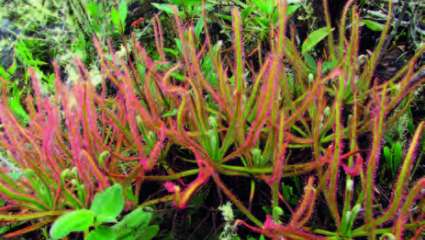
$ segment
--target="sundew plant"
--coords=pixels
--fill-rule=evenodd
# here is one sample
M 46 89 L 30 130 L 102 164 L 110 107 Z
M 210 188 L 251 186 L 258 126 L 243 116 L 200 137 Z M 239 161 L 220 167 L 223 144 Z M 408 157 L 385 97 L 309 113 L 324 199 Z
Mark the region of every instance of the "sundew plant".
M 7 239 L 42 232 L 36 236 L 55 239 L 134 239 L 134 235 L 161 239 L 170 229 L 158 209 L 165 208 L 177 212 L 192 208 L 194 203 L 206 188 L 212 188 L 231 211 L 232 217 L 225 220 L 226 230 L 235 239 L 315 239 L 420 239 L 425 228 L 424 211 L 425 178 L 414 171 L 421 160 L 425 122 L 418 121 L 402 152 L 392 182 L 383 182 L 377 177 L 385 163 L 382 156 L 385 132 L 408 110 L 418 88 L 424 85 L 424 67 L 418 60 L 425 51 L 423 44 L 414 54 L 389 80 L 381 81 L 375 74 L 393 19 L 391 13 L 387 16 L 375 49 L 366 55 L 359 53 L 362 21 L 355 1 L 346 1 L 337 28 L 332 27 L 328 1 L 323 1 L 325 25 L 310 33 L 300 45 L 289 25 L 294 5 L 280 1 L 269 1 L 276 9 L 276 20 L 271 23 L 266 44 L 261 51 L 248 52 L 245 48 L 244 28 L 240 10 L 236 6 L 231 9 L 231 45 L 212 39 L 204 1 L 200 5 L 202 20 L 195 23 L 182 19 L 181 9 L 167 4 L 175 41 L 164 41 L 168 35 L 158 15 L 150 22 L 154 36 L 152 43 L 140 42 L 134 33 L 121 38 L 123 46 L 118 52 L 115 44 L 93 37 L 101 81 L 94 85 L 94 77 L 79 58 L 74 60 L 78 81 L 68 82 L 62 67 L 53 60 L 54 86 L 50 92 L 43 89 L 37 72 L 30 68 L 31 92 L 22 102 L 29 121 L 22 121 L 11 108 L 7 82 L 2 78 L 2 93 L 0 101 L 0 195 L 4 202 L 0 209 L 0 223 L 5 226 L 3 236 Z M 122 233 L 127 225 L 138 234 Z M 382 185 L 389 189 L 390 197 L 381 191 Z M 157 188 L 153 194 L 148 191 L 153 185 Z M 392 12 L 392 2 L 388 1 L 388 11 Z

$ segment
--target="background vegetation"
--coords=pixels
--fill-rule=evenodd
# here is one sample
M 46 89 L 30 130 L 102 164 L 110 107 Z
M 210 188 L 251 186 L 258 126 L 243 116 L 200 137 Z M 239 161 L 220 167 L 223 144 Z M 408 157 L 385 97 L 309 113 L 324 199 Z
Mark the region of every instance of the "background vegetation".
M 424 74 L 425 4 L 417 0 L 399 1 L 286 1 L 264 0 L 226 1 L 166 0 L 162 1 L 30 0 L 24 1 L 0 0 L 1 97 L 0 108 L 0 234 L 7 239 L 281 239 L 420 239 L 425 231 L 424 126 L 425 113 Z

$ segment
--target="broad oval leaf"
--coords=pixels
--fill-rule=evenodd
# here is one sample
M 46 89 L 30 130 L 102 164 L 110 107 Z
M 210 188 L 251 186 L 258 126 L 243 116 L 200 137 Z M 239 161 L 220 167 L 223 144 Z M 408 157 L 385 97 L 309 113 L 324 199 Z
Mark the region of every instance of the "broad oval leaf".
M 114 230 L 108 227 L 103 226 L 99 226 L 88 234 L 87 236 L 87 240 L 115 240 L 117 239 L 117 235 Z
M 149 225 L 149 221 L 150 222 L 152 217 L 152 213 L 150 212 L 143 211 L 141 208 L 137 208 L 125 216 L 119 223 L 115 224 L 113 228 L 119 231 L 126 230 L 130 230 L 134 228 L 143 228 Z
M 311 50 L 320 42 L 331 33 L 333 29 L 327 28 L 328 27 L 324 27 L 314 31 L 309 34 L 304 42 L 303 41 L 302 48 L 302 54 L 304 54 L 310 51 Z
M 150 240 L 152 239 L 158 234 L 159 230 L 159 226 L 157 225 L 153 225 L 143 228 L 139 229 L 131 234 L 118 238 L 121 240 L 137 240 L 141 239 L 146 240 Z
M 77 210 L 65 214 L 60 217 L 55 221 L 50 229 L 50 235 L 52 239 L 60 239 L 65 237 L 69 234 L 73 232 L 80 232 L 88 230 L 90 226 L 94 225 L 94 214 L 92 211 L 85 209 Z
M 159 230 L 160 230 L 158 225 L 153 225 L 146 227 L 144 231 L 143 235 L 140 236 L 144 238 L 143 239 L 147 240 L 151 240 L 152 239 L 158 234 Z
M 114 185 L 106 189 L 102 192 L 96 194 L 94 198 L 91 206 L 91 210 L 95 213 L 96 217 L 96 223 L 114 222 L 116 221 L 116 217 L 120 214 L 124 207 L 124 199 L 122 186 L 118 184 L 114 184 Z

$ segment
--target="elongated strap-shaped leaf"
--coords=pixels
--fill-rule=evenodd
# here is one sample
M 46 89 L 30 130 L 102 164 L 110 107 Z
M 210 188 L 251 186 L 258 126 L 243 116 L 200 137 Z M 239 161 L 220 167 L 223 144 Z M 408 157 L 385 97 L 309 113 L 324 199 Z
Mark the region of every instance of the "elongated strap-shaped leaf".
M 373 122 L 373 127 L 372 131 L 373 135 L 372 145 L 367 162 L 366 174 L 365 189 L 365 200 L 364 204 L 365 210 L 365 220 L 368 224 L 372 223 L 373 219 L 374 193 L 375 179 L 375 175 L 379 165 L 378 165 L 381 148 L 385 114 L 386 92 L 386 84 L 380 95 L 377 92 L 374 97 L 378 99 L 374 106 L 375 112 L 372 122 Z M 373 226 L 369 229 L 369 236 L 375 236 L 375 230 Z
M 0 221 L 5 221 L 9 222 L 16 221 L 26 221 L 41 218 L 45 217 L 58 216 L 63 214 L 65 212 L 63 211 L 46 211 L 44 212 L 31 213 L 23 214 L 19 214 L 11 215 L 7 214 L 7 215 L 0 214 Z

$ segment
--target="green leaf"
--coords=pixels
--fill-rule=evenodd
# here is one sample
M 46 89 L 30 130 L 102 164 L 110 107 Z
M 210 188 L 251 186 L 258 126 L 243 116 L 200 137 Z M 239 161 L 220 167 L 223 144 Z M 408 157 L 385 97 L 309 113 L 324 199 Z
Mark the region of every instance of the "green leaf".
M 286 15 L 288 16 L 292 16 L 301 6 L 301 4 L 291 4 L 287 6 L 287 10 Z
M 173 48 L 164 48 L 164 52 L 168 54 L 173 55 L 175 57 L 177 57 L 179 53 Z M 175 73 L 174 71 L 173 73 Z
M 65 214 L 58 218 L 53 224 L 50 230 L 50 234 L 51 238 L 56 239 L 60 239 L 65 237 L 69 234 L 73 232 L 82 232 L 88 230 L 90 226 L 92 226 L 94 222 L 94 214 L 92 211 L 85 209 L 77 210 Z
M 196 37 L 199 38 L 201 33 L 202 33 L 204 20 L 203 17 L 200 17 L 197 22 L 195 26 L 194 31 Z
M 308 54 L 304 54 L 304 59 L 306 63 L 310 69 L 310 73 L 311 73 L 315 74 L 317 70 L 317 65 L 315 60 L 312 55 L 311 55 L 307 53 Z
M 175 38 L 175 40 L 176 46 L 179 51 L 179 52 L 183 52 L 183 47 L 182 43 L 180 39 Z
M 108 150 L 104 150 L 106 151 L 101 152 L 98 157 L 98 162 L 101 167 L 104 167 L 105 161 L 105 160 L 109 158 L 111 154 L 110 153 Z
M 278 218 L 283 215 L 284 211 L 283 213 L 283 209 L 277 206 L 278 207 L 274 207 L 272 210 L 272 215 L 277 218 Z
M 23 123 L 25 124 L 29 122 L 30 118 L 28 114 L 25 110 L 21 103 L 20 98 L 20 93 L 17 93 L 14 91 L 9 98 L 9 106 L 14 115 Z
M 132 187 L 131 184 L 127 184 L 129 185 L 123 187 L 125 199 L 127 199 L 132 202 L 135 203 L 137 203 L 138 199 L 138 196 L 136 196 L 135 192 L 134 192 Z
M 310 51 L 320 42 L 332 32 L 333 30 L 326 27 L 324 27 L 314 31 L 308 35 L 305 41 L 303 42 L 302 47 L 302 54 L 304 54 Z
M 123 190 L 120 184 L 115 184 L 107 189 L 101 193 L 96 194 L 93 201 L 91 206 L 91 210 L 96 214 L 96 223 L 115 222 L 116 218 L 120 214 L 124 207 L 124 201 Z
M 348 225 L 352 214 L 353 213 L 349 210 L 344 212 L 341 223 L 339 228 L 339 232 L 340 232 L 345 235 L 347 235 L 347 232 L 350 230 Z
M 143 235 L 139 236 L 141 237 L 145 240 L 150 240 L 155 237 L 158 234 L 159 230 L 159 226 L 157 225 L 151 225 L 153 226 L 148 226 L 145 230 L 143 234 Z M 141 239 L 140 237 L 139 239 Z
M 35 44 L 36 40 L 19 40 L 15 45 L 15 50 L 16 58 L 26 67 L 32 67 L 36 68 L 42 65 L 46 64 L 46 63 L 38 59 L 34 59 L 33 52 L 35 48 L 36 50 L 38 46 Z
M 172 5 L 168 4 L 152 3 L 151 3 L 153 6 L 159 10 L 164 12 L 168 14 L 174 14 L 174 9 L 173 11 Z
M 89 233 L 87 237 L 87 240 L 116 240 L 117 238 L 117 234 L 110 227 L 100 226 L 94 230 Z
M 393 175 L 394 173 L 395 175 L 396 167 L 394 163 L 394 145 L 391 145 L 391 148 L 387 146 L 384 146 L 383 151 L 383 156 L 387 165 L 387 166 Z
M 10 76 L 11 77 L 9 72 L 7 71 L 0 65 L 0 77 L 4 78 L 5 80 L 9 80 Z
M 265 159 L 266 160 L 263 156 L 261 150 L 258 148 L 254 148 L 250 150 L 252 151 L 251 152 L 253 159 L 254 166 L 258 167 L 262 166 L 266 163 Z
M 35 192 L 37 197 L 41 199 L 46 205 L 52 208 L 53 208 L 53 200 L 52 193 L 48 187 L 39 178 L 32 169 L 25 169 L 23 173 L 23 174 L 31 185 Z
M 385 146 L 383 150 L 384 159 L 389 163 L 391 162 L 391 155 L 392 155 L 390 150 L 388 146 Z
M 338 62 L 339 61 L 333 60 L 329 60 L 331 61 L 324 61 L 323 64 L 322 69 L 322 73 L 325 73 L 333 69 L 337 66 Z
M 268 15 L 272 14 L 276 4 L 274 3 L 277 3 L 273 0 L 252 0 L 253 4 L 264 14 Z
M 125 21 L 127 17 L 128 11 L 128 7 L 126 1 L 127 0 L 121 0 L 119 5 L 118 8 L 119 9 L 113 8 L 111 10 L 111 20 L 114 26 L 116 32 L 121 33 L 121 34 L 124 33 L 125 27 Z
M 185 76 L 184 75 L 177 72 L 173 72 L 171 75 L 172 77 L 179 81 L 183 81 L 185 80 Z
M 116 32 L 122 32 L 121 29 L 122 29 L 121 24 L 120 15 L 119 17 L 119 12 L 114 8 L 112 8 L 111 11 L 111 20 L 114 26 Z
M 15 60 L 14 60 L 12 65 L 7 69 L 7 72 L 11 75 L 15 74 L 15 73 L 17 69 L 17 64 Z
M 121 221 L 116 224 L 115 224 L 113 228 L 119 231 L 122 230 L 132 228 L 142 228 L 148 225 L 151 220 L 152 216 L 152 214 L 153 213 L 144 211 L 140 208 L 137 208 L 125 216 Z
M 152 217 L 152 213 L 144 211 L 138 207 L 130 213 L 125 216 L 121 221 L 113 226 L 114 231 L 118 234 L 118 238 L 126 240 L 149 239 L 153 238 L 159 231 L 159 227 L 156 225 L 149 226 L 149 222 L 151 221 Z
M 358 214 L 359 213 L 361 209 L 361 205 L 359 204 L 357 204 L 352 208 L 348 224 L 347 225 L 348 229 L 351 230 L 354 224 L 354 222 L 357 218 Z
M 210 51 L 206 57 L 202 60 L 201 67 L 204 73 L 205 73 L 205 77 L 210 84 L 214 87 L 218 87 L 218 83 L 217 74 L 214 67 L 212 57 L 213 59 L 214 52 Z
M 150 240 L 156 236 L 158 234 L 159 230 L 159 226 L 157 225 L 153 225 L 142 229 L 136 230 L 138 231 L 130 235 L 128 235 L 122 238 L 119 239 L 122 240 L 137 240 L 141 239 L 146 240 Z
M 395 174 L 397 170 L 401 164 L 403 156 L 403 148 L 401 143 L 400 142 L 396 142 L 392 147 L 393 153 L 392 162 L 393 160 L 393 173 Z
M 125 26 L 125 22 L 127 17 L 128 11 L 128 7 L 126 1 L 127 0 L 121 0 L 118 8 L 120 19 L 122 26 Z
M 176 110 L 178 109 L 174 108 L 162 114 L 162 117 L 165 118 L 169 117 L 176 116 L 178 111 Z
M 90 18 L 90 25 L 92 29 L 94 32 L 102 34 L 101 30 L 102 28 L 101 23 L 103 19 L 103 15 L 102 15 L 104 11 L 102 8 L 102 5 L 93 0 L 90 0 L 86 5 L 86 11 L 88 15 Z
M 384 27 L 384 24 L 382 24 L 378 22 L 371 20 L 365 19 L 360 22 L 363 24 L 368 28 L 373 31 L 375 31 L 379 32 L 383 31 Z
M 200 4 L 201 2 L 201 0 L 170 0 L 170 2 L 174 4 L 179 6 L 190 7 L 196 4 Z
M 282 183 L 282 193 L 285 198 L 286 199 L 287 199 L 290 204 L 296 204 L 297 200 L 297 198 L 295 194 L 294 195 L 294 190 L 292 186 Z
M 98 4 L 94 1 L 89 1 L 86 5 L 86 10 L 89 16 L 93 18 L 97 18 L 100 12 L 100 9 Z

